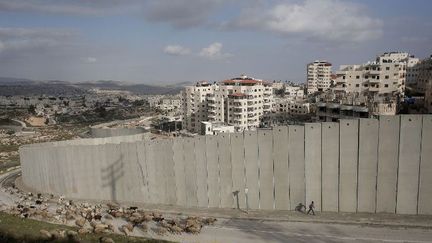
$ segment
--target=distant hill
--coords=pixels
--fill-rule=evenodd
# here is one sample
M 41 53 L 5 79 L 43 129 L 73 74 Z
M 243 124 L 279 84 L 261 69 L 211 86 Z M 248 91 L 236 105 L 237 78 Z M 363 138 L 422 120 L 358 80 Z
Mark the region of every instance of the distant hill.
M 55 80 L 43 81 L 39 81 L 26 79 L 12 78 L 4 78 L 0 77 L 0 96 L 29 95 L 77 95 L 86 93 L 89 89 L 100 88 L 100 89 L 115 90 L 129 91 L 135 94 L 144 95 L 169 94 L 175 94 L 181 91 L 186 83 L 166 85 L 132 84 L 124 82 L 109 80 L 91 81 L 74 83 L 66 81 Z

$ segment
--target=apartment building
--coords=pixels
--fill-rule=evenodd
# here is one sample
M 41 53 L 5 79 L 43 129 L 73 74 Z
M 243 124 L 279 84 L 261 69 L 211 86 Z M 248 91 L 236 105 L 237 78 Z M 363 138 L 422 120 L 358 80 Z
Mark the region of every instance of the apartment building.
M 429 85 L 432 80 L 432 56 L 430 56 L 430 57 L 420 61 L 414 66 L 412 68 L 412 73 L 411 78 L 412 80 L 409 84 L 410 88 L 412 88 L 414 92 L 422 94 L 425 94 L 430 85 Z
M 336 85 L 333 91 L 347 93 L 357 93 L 365 96 L 374 98 L 387 96 L 391 97 L 396 96 L 403 96 L 405 91 L 405 86 L 407 66 L 407 61 L 410 56 L 406 53 L 385 53 L 382 55 L 377 57 L 376 61 L 358 65 L 341 65 L 340 69 L 336 73 Z
M 286 85 L 285 88 L 285 97 L 292 100 L 303 100 L 305 96 L 303 87 L 302 86 Z
M 287 98 L 276 98 L 275 101 L 274 113 L 285 113 L 289 115 L 302 115 L 309 114 L 310 112 L 310 103 L 302 101 L 298 101 Z
M 271 83 L 249 77 L 245 75 L 239 77 L 213 84 L 202 82 L 194 86 L 185 87 L 184 96 L 184 127 L 190 131 L 199 133 L 201 130 L 201 122 L 206 121 L 218 123 L 222 122 L 228 125 L 233 125 L 236 131 L 240 131 L 254 129 L 259 126 L 261 116 L 272 111 L 274 105 L 273 90 Z
M 331 82 L 332 64 L 326 61 L 323 61 L 317 60 L 312 63 L 307 64 L 307 92 L 308 94 L 312 94 L 318 91 L 325 91 L 329 89 L 331 84 Z
M 201 121 L 208 121 L 208 103 L 207 96 L 213 94 L 217 86 L 206 81 L 202 81 L 197 83 L 193 86 L 186 86 L 182 93 L 183 115 L 183 122 L 182 126 L 189 131 L 199 133 L 201 129 Z

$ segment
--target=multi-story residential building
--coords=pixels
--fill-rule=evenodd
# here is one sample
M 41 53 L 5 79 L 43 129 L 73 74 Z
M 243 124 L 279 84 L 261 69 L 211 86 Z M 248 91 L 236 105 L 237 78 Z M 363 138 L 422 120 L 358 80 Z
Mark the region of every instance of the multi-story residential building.
M 292 100 L 300 100 L 304 99 L 305 95 L 304 94 L 304 90 L 302 86 L 286 85 L 285 88 L 285 97 Z
M 331 84 L 331 80 L 332 64 L 326 61 L 321 61 L 317 60 L 312 63 L 307 64 L 307 92 L 308 94 L 312 94 L 318 91 L 325 91 L 329 89 Z
M 405 91 L 406 72 L 407 62 L 409 58 L 408 53 L 385 53 L 382 55 L 377 57 L 376 61 L 360 65 L 342 65 L 339 71 L 336 72 L 336 85 L 334 89 L 337 92 L 362 94 L 362 95 L 373 98 L 384 97 L 403 96 Z
M 310 112 L 310 105 L 308 102 L 300 101 L 296 101 L 291 99 L 283 98 L 276 98 L 275 101 L 275 105 L 274 109 L 275 113 L 285 113 L 289 115 L 302 115 L 309 114 Z
M 201 122 L 205 121 L 223 123 L 234 126 L 237 132 L 249 129 L 253 129 L 259 126 L 261 116 L 272 111 L 274 105 L 272 84 L 267 82 L 242 75 L 241 77 L 223 81 L 215 84 L 203 83 L 198 83 L 196 86 L 185 87 L 183 104 L 184 110 L 184 128 L 190 131 L 198 133 L 201 132 Z
M 409 84 L 410 88 L 415 92 L 421 94 L 425 94 L 427 89 L 429 88 L 429 85 L 431 81 L 432 71 L 432 56 L 430 56 L 430 57 L 420 61 L 411 69 L 415 70 L 413 72 L 415 76 L 413 77 L 411 82 Z
M 183 122 L 182 126 L 189 131 L 200 132 L 201 128 L 201 121 L 208 121 L 208 104 L 207 95 L 212 95 L 217 87 L 216 85 L 213 85 L 205 81 L 202 81 L 193 86 L 186 86 L 182 94 L 183 96 L 182 100 L 183 104 Z

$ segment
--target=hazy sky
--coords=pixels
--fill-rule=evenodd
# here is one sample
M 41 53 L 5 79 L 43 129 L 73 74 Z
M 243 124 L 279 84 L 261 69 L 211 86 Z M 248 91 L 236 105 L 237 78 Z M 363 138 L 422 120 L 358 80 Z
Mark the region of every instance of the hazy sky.
M 334 0 L 137 0 L 0 0 L 0 76 L 39 79 L 54 79 L 76 81 L 108 79 L 148 83 L 170 83 L 203 80 L 222 80 L 244 73 L 257 78 L 272 80 L 290 80 L 304 83 L 306 64 L 317 59 L 326 59 L 334 64 L 333 70 L 337 70 L 340 64 L 358 64 L 374 59 L 376 55 L 388 51 L 406 51 L 422 58 L 432 55 L 432 0 L 364 0 L 360 1 Z

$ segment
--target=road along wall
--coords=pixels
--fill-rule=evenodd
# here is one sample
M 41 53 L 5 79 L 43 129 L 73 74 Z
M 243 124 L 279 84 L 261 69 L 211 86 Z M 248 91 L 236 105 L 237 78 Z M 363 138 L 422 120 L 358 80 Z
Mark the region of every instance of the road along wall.
M 23 146 L 20 150 L 23 180 L 26 185 L 38 191 L 63 195 L 71 198 L 107 200 L 206 208 L 232 208 L 272 210 L 292 210 L 300 203 L 307 204 L 314 200 L 316 211 L 415 214 L 432 214 L 432 115 L 405 115 L 401 116 L 383 116 L 378 119 L 341 120 L 337 123 L 309 123 L 302 126 L 286 126 L 240 133 L 182 138 L 151 140 L 143 135 L 124 136 L 108 138 L 76 140 Z

